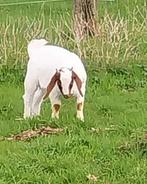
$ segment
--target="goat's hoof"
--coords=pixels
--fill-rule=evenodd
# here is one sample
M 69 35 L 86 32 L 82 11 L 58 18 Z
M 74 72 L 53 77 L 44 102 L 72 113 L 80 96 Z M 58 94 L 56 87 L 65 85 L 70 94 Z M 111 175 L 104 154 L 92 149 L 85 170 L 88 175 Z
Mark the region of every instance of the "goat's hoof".
M 84 122 L 84 118 L 82 117 L 78 117 L 76 118 L 82 122 Z

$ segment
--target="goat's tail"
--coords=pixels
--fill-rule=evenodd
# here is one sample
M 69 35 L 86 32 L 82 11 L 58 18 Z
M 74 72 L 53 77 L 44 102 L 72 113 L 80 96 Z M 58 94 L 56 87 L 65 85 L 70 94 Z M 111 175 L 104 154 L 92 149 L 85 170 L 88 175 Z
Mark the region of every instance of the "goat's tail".
M 34 53 L 38 52 L 35 50 L 47 44 L 49 42 L 47 40 L 43 39 L 33 39 L 33 41 L 32 39 L 28 45 L 28 54 L 30 58 Z

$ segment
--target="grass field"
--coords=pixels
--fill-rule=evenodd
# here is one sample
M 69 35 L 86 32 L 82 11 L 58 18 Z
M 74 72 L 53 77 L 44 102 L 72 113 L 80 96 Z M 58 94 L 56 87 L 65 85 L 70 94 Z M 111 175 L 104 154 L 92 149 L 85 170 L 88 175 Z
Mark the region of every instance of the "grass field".
M 124 4 L 122 1 L 105 2 L 100 0 L 99 9 L 99 22 L 103 36 L 95 39 L 87 38 L 78 46 L 73 36 L 71 22 L 71 12 L 72 5 L 71 1 L 64 2 L 28 5 L 8 6 L 0 7 L 1 18 L 0 37 L 0 146 L 0 184 L 84 184 L 88 183 L 107 184 L 147 184 L 147 67 L 146 63 L 147 59 L 147 13 L 146 4 L 144 0 L 132 1 L 126 0 Z M 68 48 L 78 53 L 80 51 L 85 59 L 85 63 L 88 75 L 88 81 L 84 112 L 85 114 L 85 122 L 83 123 L 75 119 L 75 104 L 74 100 L 63 100 L 60 120 L 56 121 L 50 118 L 51 111 L 49 101 L 44 102 L 42 109 L 41 116 L 31 120 L 22 120 L 23 112 L 23 84 L 26 68 L 27 58 L 26 47 L 29 40 L 35 37 L 46 37 L 50 43 L 60 45 Z M 3 140 L 3 137 L 8 137 L 26 130 L 40 127 L 45 125 L 64 128 L 64 132 L 58 135 L 41 136 L 27 141 L 11 141 Z M 0 3 L 6 3 L 11 1 L 5 1 L 0 0 Z

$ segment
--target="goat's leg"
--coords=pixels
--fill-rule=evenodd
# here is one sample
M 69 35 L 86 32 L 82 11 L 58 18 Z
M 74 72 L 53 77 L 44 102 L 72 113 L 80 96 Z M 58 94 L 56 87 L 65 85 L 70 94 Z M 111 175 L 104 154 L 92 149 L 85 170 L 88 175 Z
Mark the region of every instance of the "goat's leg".
M 32 107 L 32 116 L 35 116 L 40 115 L 40 111 L 42 102 L 43 100 L 43 96 L 45 95 L 45 91 L 42 89 L 38 88 L 36 92 L 35 93 L 33 100 Z
M 33 99 L 35 92 L 37 88 L 37 84 L 36 80 L 35 80 L 31 77 L 29 76 L 31 75 L 26 75 L 25 82 L 24 81 L 25 94 L 23 95 L 24 103 L 24 118 L 28 118 L 31 117 L 32 113 L 32 107 Z
M 50 96 L 51 105 L 52 111 L 52 113 L 51 117 L 54 118 L 60 119 L 59 118 L 59 113 L 61 105 L 61 101 L 59 96 L 53 97 L 54 96 Z
M 31 91 L 29 90 L 25 91 L 25 93 L 23 97 L 24 99 L 24 118 L 28 118 L 31 117 L 32 113 L 32 107 L 33 97 L 35 93 L 35 89 Z
M 83 109 L 84 107 L 84 98 L 82 97 L 77 97 L 77 118 L 81 120 L 82 121 L 84 121 Z

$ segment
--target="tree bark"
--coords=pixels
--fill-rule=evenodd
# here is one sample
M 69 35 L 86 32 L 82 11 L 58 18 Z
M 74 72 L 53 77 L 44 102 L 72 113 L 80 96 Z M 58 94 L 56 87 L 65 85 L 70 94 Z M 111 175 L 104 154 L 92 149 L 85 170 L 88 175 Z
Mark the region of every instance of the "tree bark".
M 99 32 L 98 27 L 96 22 L 97 12 L 97 0 L 74 0 L 74 29 L 75 35 L 79 40 L 83 39 L 85 35 L 95 36 L 99 35 Z

